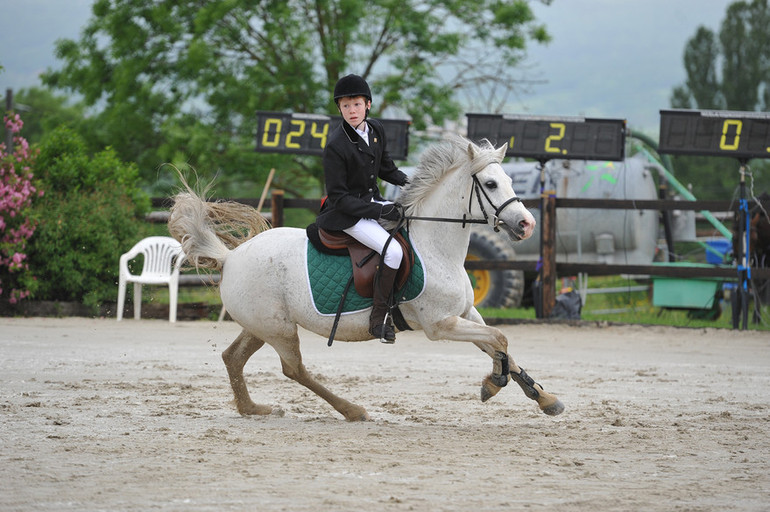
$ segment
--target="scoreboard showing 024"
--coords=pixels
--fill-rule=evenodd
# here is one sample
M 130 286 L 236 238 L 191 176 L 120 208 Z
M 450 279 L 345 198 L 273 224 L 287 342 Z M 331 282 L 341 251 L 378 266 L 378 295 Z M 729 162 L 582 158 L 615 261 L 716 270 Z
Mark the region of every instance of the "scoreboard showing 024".
M 257 127 L 256 148 L 257 152 L 269 152 L 299 154 L 319 156 L 323 155 L 323 150 L 332 131 L 341 121 L 341 117 L 335 116 L 279 112 L 257 111 Z M 408 152 L 408 130 L 409 122 L 405 120 L 378 119 L 384 127 L 388 152 L 394 160 L 405 160 Z
M 733 111 L 672 109 L 660 111 L 660 138 L 658 151 L 662 153 L 713 156 L 728 156 L 743 160 L 755 158 L 770 158 L 770 113 Z
M 607 160 L 616 161 L 623 160 L 625 149 L 626 121 L 622 119 L 610 119 L 588 118 L 572 116 L 552 117 L 521 115 L 466 114 L 468 121 L 468 138 L 475 141 L 487 139 L 497 146 L 508 143 L 507 156 L 530 158 L 542 161 L 554 159 Z

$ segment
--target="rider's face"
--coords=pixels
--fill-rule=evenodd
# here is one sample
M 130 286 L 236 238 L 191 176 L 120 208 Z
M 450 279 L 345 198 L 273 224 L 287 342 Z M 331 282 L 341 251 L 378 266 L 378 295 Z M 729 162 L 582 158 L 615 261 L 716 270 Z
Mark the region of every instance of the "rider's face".
M 372 104 L 365 97 L 359 96 L 357 97 L 344 97 L 339 100 L 338 106 L 344 120 L 352 126 L 357 128 L 365 119 L 366 115 L 366 111 Z

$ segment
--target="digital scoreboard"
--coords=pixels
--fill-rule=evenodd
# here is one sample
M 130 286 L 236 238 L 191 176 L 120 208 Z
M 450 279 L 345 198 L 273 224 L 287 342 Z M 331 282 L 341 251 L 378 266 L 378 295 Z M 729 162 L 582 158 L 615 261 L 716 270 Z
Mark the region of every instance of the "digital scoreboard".
M 468 138 L 475 141 L 487 139 L 497 146 L 508 143 L 507 156 L 530 158 L 542 161 L 553 159 L 572 159 L 620 161 L 624 159 L 626 130 L 626 121 L 622 119 L 609 119 L 574 117 L 552 117 L 521 115 L 466 114 L 468 122 Z
M 256 151 L 261 152 L 272 152 L 321 156 L 331 131 L 342 121 L 342 117 L 336 116 L 292 113 L 257 111 Z M 408 129 L 410 122 L 405 120 L 378 119 L 384 127 L 388 151 L 393 160 L 405 160 L 408 153 Z
M 755 158 L 770 158 L 770 113 L 764 112 L 671 109 L 660 111 L 660 135 L 658 153 L 712 156 L 726 156 L 744 160 Z

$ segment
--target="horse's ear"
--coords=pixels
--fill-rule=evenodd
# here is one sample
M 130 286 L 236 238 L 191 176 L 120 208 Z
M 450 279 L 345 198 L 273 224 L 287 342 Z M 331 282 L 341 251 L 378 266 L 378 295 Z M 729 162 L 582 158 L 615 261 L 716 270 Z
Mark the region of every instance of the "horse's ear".
M 473 143 L 469 143 L 468 146 L 467 150 L 470 160 L 473 161 L 476 157 L 478 153 L 476 149 L 476 147 Z
M 499 158 L 499 162 L 503 163 L 502 162 L 506 155 L 508 145 L 507 141 L 503 146 L 499 148 L 497 153 Z

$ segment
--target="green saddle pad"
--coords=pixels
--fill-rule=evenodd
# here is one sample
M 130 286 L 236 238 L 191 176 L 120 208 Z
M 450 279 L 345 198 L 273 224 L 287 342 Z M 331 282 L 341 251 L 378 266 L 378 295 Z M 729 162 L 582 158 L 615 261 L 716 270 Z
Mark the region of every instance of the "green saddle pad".
M 322 315 L 336 315 L 345 286 L 352 275 L 352 264 L 349 255 L 341 256 L 335 256 L 319 252 L 308 239 L 306 243 L 306 262 L 308 279 L 311 295 L 317 312 Z M 412 247 L 415 253 L 415 262 L 411 272 L 404 286 L 397 293 L 401 303 L 416 299 L 423 291 L 425 282 L 423 265 L 417 251 Z M 351 284 L 342 312 L 347 313 L 357 312 L 371 307 L 373 303 L 372 298 L 364 298 L 356 292 L 355 287 Z

